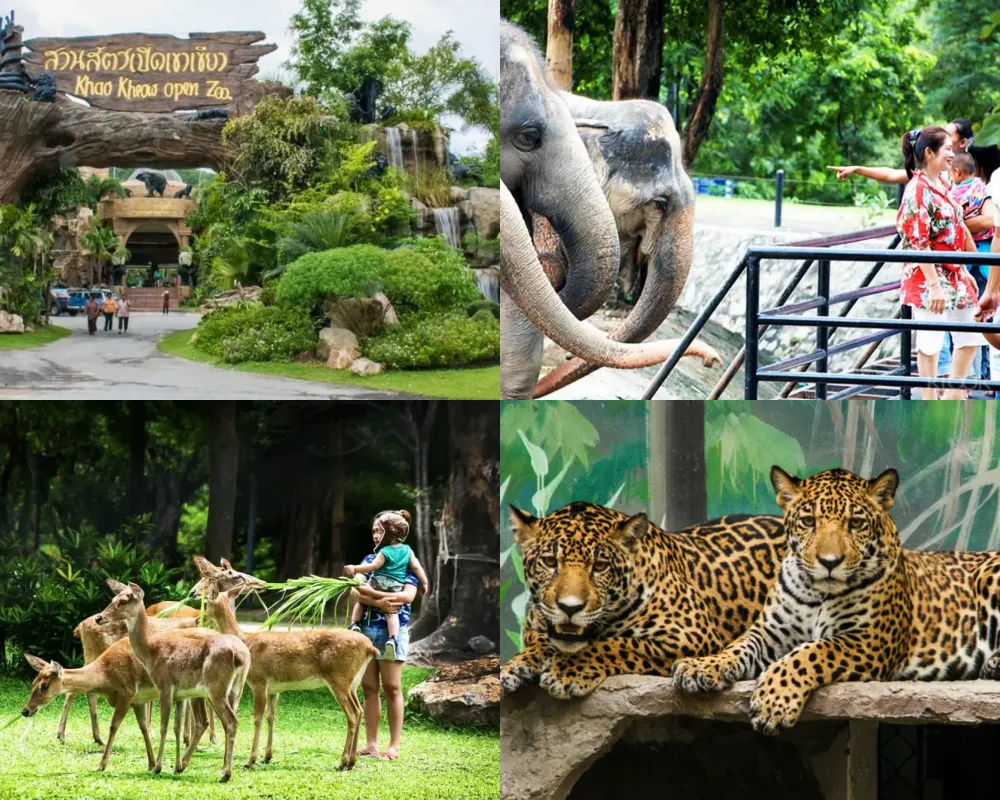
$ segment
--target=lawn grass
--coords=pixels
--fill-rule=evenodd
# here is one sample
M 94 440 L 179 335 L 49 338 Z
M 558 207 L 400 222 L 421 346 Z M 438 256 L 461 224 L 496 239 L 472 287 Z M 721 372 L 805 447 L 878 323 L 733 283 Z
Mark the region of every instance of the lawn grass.
M 168 335 L 161 340 L 159 348 L 162 352 L 223 368 L 342 385 L 346 384 L 376 390 L 398 391 L 410 394 L 451 399 L 494 400 L 499 398 L 500 365 L 442 370 L 390 370 L 376 376 L 362 377 L 345 370 L 333 370 L 320 363 L 251 362 L 228 364 L 218 358 L 202 352 L 189 343 L 193 331 L 185 330 Z
M 45 326 L 38 326 L 33 331 L 22 334 L 0 334 L 0 350 L 25 349 L 44 345 L 70 335 L 72 331 L 66 328 L 52 324 Z
M 361 758 L 352 772 L 337 772 L 346 730 L 345 718 L 327 690 L 282 693 L 275 729 L 275 753 L 271 764 L 259 763 L 251 772 L 241 768 L 248 756 L 253 730 L 252 697 L 248 687 L 240 706 L 233 775 L 228 784 L 218 784 L 223 755 L 223 728 L 215 721 L 220 745 L 209 745 L 207 733 L 187 770 L 181 775 L 173 775 L 174 744 L 172 719 L 162 775 L 148 774 L 141 736 L 131 711 L 118 732 L 106 772 L 95 772 L 102 751 L 91 739 L 85 698 L 77 697 L 67 725 L 66 744 L 60 746 L 55 735 L 63 699 L 59 697 L 28 720 L 17 718 L 10 727 L 0 730 L 0 799 L 37 798 L 47 800 L 275 800 L 361 800 L 473 800 L 499 797 L 500 732 L 477 729 L 448 729 L 415 715 L 406 716 L 399 761 L 391 762 Z M 28 681 L 0 678 L 0 727 L 19 714 L 31 691 Z M 430 670 L 404 666 L 404 691 L 426 678 Z M 112 709 L 101 699 L 98 705 L 102 735 L 106 736 Z M 158 737 L 158 710 L 154 704 L 151 733 L 156 749 Z M 383 717 L 380 746 L 387 746 L 388 734 Z M 260 751 L 262 758 L 266 734 L 265 720 Z

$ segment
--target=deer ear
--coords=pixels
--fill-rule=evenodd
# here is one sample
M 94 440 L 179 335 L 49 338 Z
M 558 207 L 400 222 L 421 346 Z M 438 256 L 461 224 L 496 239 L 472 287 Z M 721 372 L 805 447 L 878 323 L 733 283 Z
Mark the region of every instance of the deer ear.
M 220 563 L 223 569 L 235 571 L 228 560 L 224 558 L 220 558 Z
M 114 594 L 119 594 L 129 588 L 124 584 L 112 578 L 107 578 L 107 584 Z
M 130 588 L 137 599 L 142 600 L 144 596 L 144 593 L 142 589 L 139 585 L 130 582 L 127 588 Z
M 64 669 L 62 665 L 55 661 L 51 661 L 50 666 L 56 670 L 56 677 L 60 680 L 62 680 L 64 676 Z
M 235 600 L 239 598 L 243 591 L 243 586 L 237 586 L 229 588 L 225 593 L 230 600 Z
M 217 567 L 201 555 L 195 555 L 193 558 L 201 573 L 206 576 L 211 577 L 218 575 L 220 571 L 218 567 Z
M 41 672 L 48 667 L 48 663 L 38 657 L 26 653 L 24 657 L 31 667 L 37 672 Z

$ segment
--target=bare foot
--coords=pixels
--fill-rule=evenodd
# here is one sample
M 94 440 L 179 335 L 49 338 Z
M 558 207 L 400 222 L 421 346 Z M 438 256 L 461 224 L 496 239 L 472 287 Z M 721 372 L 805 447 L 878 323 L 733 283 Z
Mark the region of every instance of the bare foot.
M 382 751 L 381 756 L 383 759 L 390 760 L 395 760 L 399 758 L 398 747 L 388 747 L 385 751 Z
M 380 756 L 377 745 L 369 745 L 357 751 L 357 757 L 372 757 L 379 758 Z

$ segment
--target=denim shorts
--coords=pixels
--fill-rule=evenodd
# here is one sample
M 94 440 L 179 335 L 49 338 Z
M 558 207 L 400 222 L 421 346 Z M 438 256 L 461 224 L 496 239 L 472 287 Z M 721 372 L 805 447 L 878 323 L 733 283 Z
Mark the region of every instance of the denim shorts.
M 388 628 L 384 625 L 371 626 L 361 625 L 361 631 L 373 644 L 379 652 L 378 660 L 384 660 L 385 645 L 388 638 Z M 396 656 L 396 661 L 405 661 L 408 651 L 408 626 L 401 626 L 397 637 Z

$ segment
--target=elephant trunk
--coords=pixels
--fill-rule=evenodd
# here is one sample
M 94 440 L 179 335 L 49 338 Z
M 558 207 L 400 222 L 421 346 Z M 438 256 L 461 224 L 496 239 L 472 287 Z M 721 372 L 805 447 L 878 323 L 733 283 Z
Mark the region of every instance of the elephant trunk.
M 694 227 L 694 202 L 684 204 L 660 224 L 649 218 L 657 211 L 647 211 L 647 224 L 642 249 L 649 260 L 648 276 L 637 303 L 623 323 L 609 337 L 615 341 L 626 342 L 642 341 L 652 334 L 663 322 L 676 303 L 686 282 L 690 269 L 693 253 Z M 588 363 L 586 359 L 574 358 L 547 375 L 544 382 L 535 388 L 534 397 L 544 396 L 581 378 L 597 369 L 600 365 Z
M 609 339 L 594 327 L 577 319 L 562 302 L 548 281 L 541 266 L 517 204 L 506 185 L 501 182 L 501 287 L 539 330 L 569 352 L 597 365 L 618 368 L 638 368 L 660 363 L 670 356 L 674 348 L 670 343 L 656 342 L 639 345 L 628 345 Z

